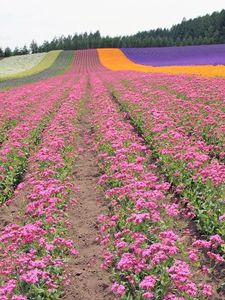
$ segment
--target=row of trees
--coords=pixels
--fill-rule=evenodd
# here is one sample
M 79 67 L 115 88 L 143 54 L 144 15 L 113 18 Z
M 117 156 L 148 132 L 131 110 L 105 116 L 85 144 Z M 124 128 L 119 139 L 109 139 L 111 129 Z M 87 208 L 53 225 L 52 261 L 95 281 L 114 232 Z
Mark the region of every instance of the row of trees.
M 10 47 L 6 47 L 4 50 L 1 48 L 0 49 L 0 57 L 8 57 L 14 55 L 24 55 L 30 53 L 30 49 L 28 49 L 26 45 L 22 48 L 19 48 L 17 47 L 13 50 L 10 49 Z
M 163 29 L 161 28 L 154 30 L 138 32 L 139 33 L 129 36 L 107 37 L 102 37 L 99 31 L 92 33 L 77 34 L 55 38 L 51 41 L 44 41 L 44 44 L 38 45 L 34 40 L 31 44 L 29 49 L 25 46 L 21 49 L 16 48 L 13 52 L 8 46 L 4 51 L 0 49 L 0 56 L 21 55 L 30 52 L 34 53 L 60 49 L 67 50 L 85 49 L 94 48 L 110 48 L 133 47 L 157 47 L 170 46 L 193 45 L 210 44 L 225 43 L 225 9 L 220 12 L 215 12 L 210 15 L 208 14 L 205 16 L 187 20 L 184 18 L 180 24 L 172 26 L 170 29 Z

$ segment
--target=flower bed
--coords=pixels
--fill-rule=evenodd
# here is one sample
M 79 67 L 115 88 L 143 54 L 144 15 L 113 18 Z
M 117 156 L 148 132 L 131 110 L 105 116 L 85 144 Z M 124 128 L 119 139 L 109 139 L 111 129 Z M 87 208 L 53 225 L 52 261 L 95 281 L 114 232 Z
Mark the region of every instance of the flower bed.
M 38 152 L 30 157 L 28 163 L 28 169 L 29 171 L 24 180 L 18 187 L 15 193 L 15 198 L 11 198 L 11 205 L 16 204 L 19 200 L 25 202 L 24 211 L 14 216 L 16 223 L 10 223 L 1 231 L 0 244 L 1 248 L 0 261 L 1 270 L 0 273 L 0 281 L 1 285 L 0 290 L 1 299 L 12 299 L 16 300 L 33 299 L 57 299 L 62 295 L 61 285 L 66 279 L 64 272 L 64 260 L 67 255 L 72 255 L 77 254 L 72 241 L 65 238 L 65 233 L 67 229 L 66 214 L 66 209 L 68 204 L 73 205 L 72 197 L 76 191 L 76 188 L 71 177 L 71 172 L 75 158 L 76 120 L 79 101 L 82 96 L 86 80 L 81 78 L 79 83 L 71 90 L 70 95 L 60 108 L 53 119 L 44 132 Z
M 123 299 L 202 299 L 212 295 L 212 288 L 207 282 L 207 275 L 200 280 L 195 277 L 201 268 L 207 268 L 201 264 L 201 253 L 197 250 L 202 246 L 194 238 L 185 227 L 181 228 L 182 209 L 177 202 L 175 196 L 170 193 L 170 184 L 157 176 L 157 165 L 150 163 L 152 152 L 148 150 L 143 141 L 133 130 L 132 126 L 123 120 L 126 114 L 122 115 L 118 112 L 117 106 L 113 104 L 110 96 L 99 79 L 92 77 L 91 107 L 93 115 L 92 121 L 94 129 L 95 147 L 98 153 L 99 164 L 103 174 L 100 179 L 99 184 L 103 187 L 110 212 L 99 217 L 101 235 L 99 241 L 105 249 L 104 260 L 102 267 L 111 269 L 115 280 L 112 289 L 117 297 Z M 221 238 L 218 247 L 224 242 Z M 193 245 L 200 246 L 194 248 Z
M 161 90 L 155 90 L 140 81 L 136 82 L 137 86 L 133 91 L 123 87 L 117 80 L 109 79 L 115 89 L 113 93 L 119 102 L 123 110 L 129 113 L 131 121 L 136 128 L 153 150 L 155 156 L 159 161 L 162 171 L 176 188 L 176 192 L 181 195 L 185 205 L 191 212 L 190 216 L 196 219 L 197 224 L 201 232 L 209 236 L 216 233 L 225 236 L 224 223 L 222 222 L 225 210 L 224 199 L 224 183 L 223 142 L 223 124 L 221 111 L 215 110 L 214 115 L 218 113 L 217 117 L 220 118 L 221 122 L 215 121 L 218 125 L 214 137 L 218 136 L 219 143 L 213 144 L 210 140 L 210 135 L 207 137 L 207 124 L 212 124 L 213 114 L 211 119 L 206 112 L 211 108 L 200 103 L 198 108 L 194 102 L 187 102 Z M 194 114 L 188 114 L 191 110 Z

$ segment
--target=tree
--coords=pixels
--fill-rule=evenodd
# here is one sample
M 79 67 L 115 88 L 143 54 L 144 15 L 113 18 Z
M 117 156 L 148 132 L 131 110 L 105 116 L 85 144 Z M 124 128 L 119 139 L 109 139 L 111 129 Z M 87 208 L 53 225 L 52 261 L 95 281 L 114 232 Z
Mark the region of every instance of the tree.
M 18 47 L 15 47 L 14 51 L 13 49 L 13 55 L 20 55 L 20 51 Z
M 4 56 L 7 57 L 11 56 L 12 55 L 12 51 L 11 51 L 10 47 L 6 47 L 4 51 Z
M 30 45 L 30 49 L 32 53 L 38 53 L 38 49 L 39 51 L 37 43 L 33 40 Z

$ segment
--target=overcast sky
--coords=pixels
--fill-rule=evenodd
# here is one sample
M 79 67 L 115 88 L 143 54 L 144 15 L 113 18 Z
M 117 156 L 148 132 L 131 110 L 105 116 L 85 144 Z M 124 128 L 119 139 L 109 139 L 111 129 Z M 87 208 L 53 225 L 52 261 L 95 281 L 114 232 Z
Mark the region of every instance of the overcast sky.
M 100 30 L 101 34 L 111 36 L 132 34 L 142 30 L 147 30 L 154 29 L 158 27 L 164 27 L 168 28 L 181 21 L 183 17 L 192 18 L 215 11 L 219 11 L 225 7 L 225 0 L 111 0 L 66 0 L 62 1 L 56 0 L 0 0 L 0 46 L 4 47 L 8 46 L 13 47 L 17 46 L 29 45 L 32 39 L 36 40 L 39 43 L 51 39 L 55 36 L 66 35 L 70 34 Z

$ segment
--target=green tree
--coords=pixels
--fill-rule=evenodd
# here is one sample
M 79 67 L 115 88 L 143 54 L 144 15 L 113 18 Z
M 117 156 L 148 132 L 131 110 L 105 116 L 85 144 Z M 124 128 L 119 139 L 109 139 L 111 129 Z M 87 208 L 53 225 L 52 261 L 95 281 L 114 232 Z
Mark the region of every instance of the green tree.
M 32 53 L 38 53 L 39 50 L 38 47 L 37 43 L 33 40 L 30 45 L 31 54 Z
M 15 55 L 20 55 L 20 51 L 18 47 L 14 47 L 16 48 L 14 49 L 12 54 Z
M 12 55 L 12 51 L 11 51 L 10 47 L 6 47 L 4 51 L 4 56 L 7 57 L 11 56 Z
M 3 57 L 4 56 L 4 52 L 0 46 L 0 57 Z

